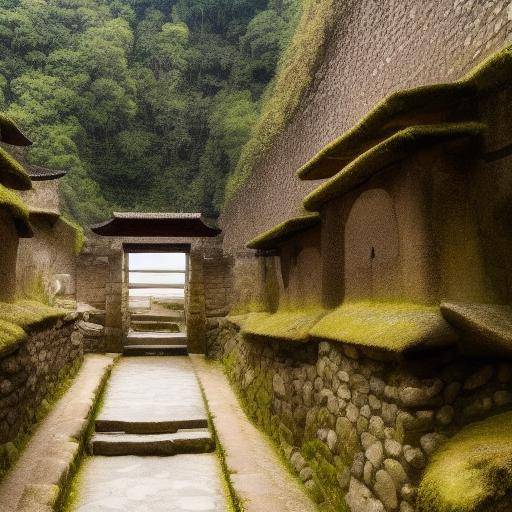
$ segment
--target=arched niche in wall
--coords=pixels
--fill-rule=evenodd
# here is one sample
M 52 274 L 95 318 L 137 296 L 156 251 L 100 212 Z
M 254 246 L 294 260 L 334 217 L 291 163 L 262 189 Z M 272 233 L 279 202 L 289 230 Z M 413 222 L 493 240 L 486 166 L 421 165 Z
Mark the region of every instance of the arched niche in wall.
M 282 291 L 280 301 L 281 306 L 304 306 L 319 305 L 321 301 L 321 266 L 320 231 L 317 227 L 295 237 L 280 248 L 280 263 Z
M 373 189 L 363 192 L 355 201 L 348 216 L 344 231 L 344 272 L 346 299 L 351 300 L 378 299 L 391 299 L 398 298 L 402 291 L 400 263 L 400 242 L 397 218 L 391 196 L 383 189 Z

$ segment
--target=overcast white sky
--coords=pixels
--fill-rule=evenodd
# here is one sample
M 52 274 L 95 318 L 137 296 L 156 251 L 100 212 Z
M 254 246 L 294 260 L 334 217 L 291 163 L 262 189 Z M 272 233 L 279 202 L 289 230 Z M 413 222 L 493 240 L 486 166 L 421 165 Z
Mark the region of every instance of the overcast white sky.
M 129 270 L 144 269 L 156 269 L 160 270 L 169 269 L 185 269 L 186 263 L 186 255 L 183 253 L 134 253 L 129 255 Z

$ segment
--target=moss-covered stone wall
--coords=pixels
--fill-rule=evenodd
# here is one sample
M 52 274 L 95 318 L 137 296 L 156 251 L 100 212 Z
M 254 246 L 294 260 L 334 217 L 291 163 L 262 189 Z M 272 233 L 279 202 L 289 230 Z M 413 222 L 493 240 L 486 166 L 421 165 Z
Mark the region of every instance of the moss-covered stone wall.
M 13 301 L 16 291 L 16 261 L 18 246 L 18 235 L 16 231 L 14 223 L 10 215 L 5 211 L 0 208 L 0 239 L 2 247 L 0 253 L 0 302 L 5 301 Z
M 370 358 L 364 351 L 353 346 L 327 342 L 301 344 L 244 337 L 226 318 L 209 319 L 207 339 L 209 355 L 223 361 L 228 375 L 250 418 L 271 437 L 287 463 L 302 481 L 315 500 L 331 511 L 349 510 L 353 512 L 413 512 L 419 483 L 433 452 L 463 427 L 475 421 L 512 408 L 512 364 L 504 361 L 464 359 L 453 350 L 446 350 L 405 362 L 381 360 L 375 350 Z
M 0 353 L 0 478 L 16 459 L 28 438 L 32 428 L 49 410 L 52 400 L 60 385 L 68 377 L 74 375 L 79 368 L 83 357 L 82 334 L 78 331 L 75 314 L 70 314 L 67 318 L 52 321 L 47 327 L 32 330 L 24 340 L 4 348 Z

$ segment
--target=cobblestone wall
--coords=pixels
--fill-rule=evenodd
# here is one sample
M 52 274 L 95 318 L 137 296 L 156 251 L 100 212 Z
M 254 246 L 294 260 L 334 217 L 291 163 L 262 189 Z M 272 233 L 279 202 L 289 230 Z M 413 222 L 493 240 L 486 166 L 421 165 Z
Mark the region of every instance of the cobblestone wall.
M 79 367 L 83 356 L 82 335 L 77 329 L 75 322 L 75 314 L 71 314 L 64 320 L 60 320 L 52 326 L 31 333 L 25 341 L 7 348 L 0 352 L 0 474 L 4 472 L 17 457 L 18 452 L 33 424 L 45 415 L 50 405 L 49 401 L 60 383 L 68 376 L 72 375 Z
M 207 339 L 209 356 L 223 360 L 230 379 L 239 392 L 247 412 L 275 441 L 281 452 L 316 501 L 328 504 L 328 510 L 345 510 L 345 502 L 352 512 L 413 512 L 417 485 L 430 456 L 437 447 L 465 425 L 511 407 L 512 401 L 512 365 L 503 362 L 464 360 L 454 352 L 445 352 L 404 363 L 369 358 L 353 346 L 326 342 L 298 345 L 287 342 L 247 340 L 225 319 L 210 319 Z
M 380 100 L 391 92 L 420 85 L 456 80 L 486 57 L 512 40 L 512 5 L 510 0 L 440 0 L 436 1 L 368 0 L 343 0 L 337 10 L 337 29 L 310 92 L 296 117 L 255 171 L 246 184 L 226 207 L 221 218 L 225 248 L 232 254 L 255 236 L 284 220 L 297 211 L 305 195 L 319 184 L 314 182 L 302 182 L 296 178 L 295 171 L 328 143 L 351 127 Z

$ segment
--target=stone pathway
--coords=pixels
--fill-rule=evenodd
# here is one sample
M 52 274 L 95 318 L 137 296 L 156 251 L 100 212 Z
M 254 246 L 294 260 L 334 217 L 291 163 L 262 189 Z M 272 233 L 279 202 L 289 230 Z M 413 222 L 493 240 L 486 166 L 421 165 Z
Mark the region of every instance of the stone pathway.
M 303 488 L 284 466 L 267 439 L 248 419 L 242 409 L 219 363 L 209 362 L 202 355 L 190 355 L 195 371 L 203 387 L 220 443 L 224 451 L 226 463 L 235 492 L 242 501 L 245 512 L 314 512 L 318 509 L 305 493 Z
M 111 511 L 134 512 L 225 512 L 229 510 L 225 499 L 221 482 L 222 477 L 216 455 L 212 454 L 178 455 L 171 457 L 138 457 L 134 456 L 112 457 L 92 457 L 86 461 L 81 474 L 78 498 L 74 512 L 106 512 Z
M 81 368 L 73 383 L 39 426 L 31 438 L 18 461 L 2 482 L 0 486 L 0 512 L 9 512 L 20 510 L 30 510 L 40 512 L 52 509 L 50 504 L 36 503 L 24 506 L 20 504 L 37 491 L 44 502 L 44 494 L 55 498 L 55 489 L 66 481 L 69 468 L 77 454 L 79 449 L 78 439 L 82 438 L 95 399 L 102 381 L 113 362 L 114 357 L 110 355 L 87 355 Z
M 95 455 L 86 460 L 81 474 L 73 510 L 81 512 L 106 512 L 112 510 L 127 512 L 201 512 L 223 512 L 229 509 L 224 494 L 223 477 L 216 454 L 209 453 L 215 448 L 208 428 L 207 416 L 202 396 L 189 357 L 123 357 L 114 370 L 106 393 L 103 407 L 96 421 L 96 432 L 91 441 L 91 448 Z

